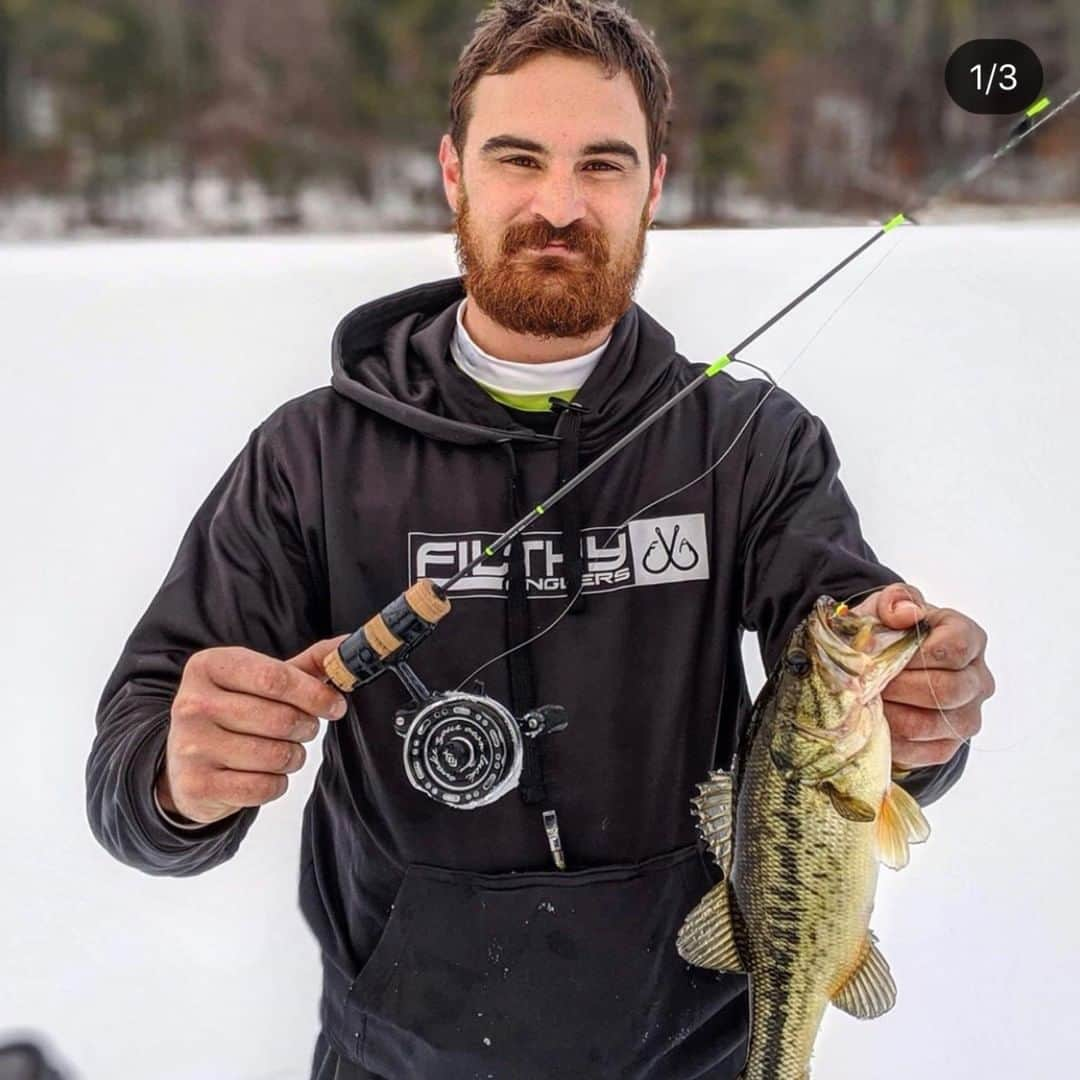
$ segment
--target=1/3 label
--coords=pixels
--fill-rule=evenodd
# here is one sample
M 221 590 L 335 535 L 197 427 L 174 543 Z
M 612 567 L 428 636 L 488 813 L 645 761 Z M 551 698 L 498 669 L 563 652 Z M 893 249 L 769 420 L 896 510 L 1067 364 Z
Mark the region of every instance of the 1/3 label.
M 975 113 L 1005 115 L 1024 111 L 1038 99 L 1043 87 L 1044 75 L 1041 63 L 1036 53 L 1028 45 L 1013 39 L 975 39 L 959 47 L 950 57 L 945 70 L 946 89 L 955 103 L 967 111 Z
M 986 78 L 986 95 L 989 95 L 995 86 L 995 74 L 1000 78 L 999 89 L 1003 91 L 1011 91 L 1017 89 L 1017 69 L 1015 64 L 1001 64 L 993 63 Z M 970 70 L 975 76 L 976 89 L 983 93 L 983 64 L 979 63 L 974 65 Z

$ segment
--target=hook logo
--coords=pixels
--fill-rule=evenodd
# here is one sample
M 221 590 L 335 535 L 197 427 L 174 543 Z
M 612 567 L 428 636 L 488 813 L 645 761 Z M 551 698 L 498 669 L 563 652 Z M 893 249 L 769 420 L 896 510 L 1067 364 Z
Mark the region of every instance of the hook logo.
M 663 573 L 671 568 L 684 573 L 693 570 L 698 564 L 700 557 L 697 550 L 687 538 L 680 539 L 681 524 L 676 523 L 670 537 L 670 541 L 666 538 L 660 526 L 655 526 L 654 530 L 657 538 L 650 543 L 643 557 L 642 564 L 644 570 L 653 575 Z M 655 550 L 660 547 L 660 554 Z
M 709 577 L 708 545 L 704 513 L 693 513 L 630 521 L 628 528 L 636 579 L 640 583 L 657 584 L 690 580 L 703 580 Z

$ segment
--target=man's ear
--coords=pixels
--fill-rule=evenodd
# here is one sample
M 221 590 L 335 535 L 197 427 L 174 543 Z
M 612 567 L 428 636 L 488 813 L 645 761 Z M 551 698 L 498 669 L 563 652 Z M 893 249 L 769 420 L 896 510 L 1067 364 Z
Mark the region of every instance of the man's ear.
M 456 212 L 458 204 L 461 184 L 461 164 L 449 133 L 445 133 L 442 137 L 439 148 L 438 159 L 440 164 L 445 195 L 451 210 Z
M 666 154 L 661 154 L 653 177 L 648 204 L 649 224 L 653 223 L 662 192 L 664 178 L 666 174 L 667 158 Z

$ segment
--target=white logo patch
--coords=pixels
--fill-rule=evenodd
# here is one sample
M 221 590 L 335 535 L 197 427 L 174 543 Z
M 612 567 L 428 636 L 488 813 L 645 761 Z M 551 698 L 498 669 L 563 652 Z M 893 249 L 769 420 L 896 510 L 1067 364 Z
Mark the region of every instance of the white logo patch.
M 704 514 L 698 513 L 637 520 L 615 531 L 612 526 L 596 526 L 581 530 L 583 593 L 607 592 L 632 587 L 708 579 L 709 561 Z M 410 532 L 408 536 L 411 583 L 426 577 L 441 585 L 479 555 L 500 533 L 479 531 L 445 534 Z M 527 596 L 568 596 L 564 572 L 563 535 L 560 531 L 529 530 L 522 535 L 525 563 Z M 453 598 L 507 595 L 509 578 L 508 545 L 455 584 L 449 592 Z
M 708 578 L 709 574 L 704 514 L 676 516 L 633 521 L 627 526 L 639 584 L 652 584 Z

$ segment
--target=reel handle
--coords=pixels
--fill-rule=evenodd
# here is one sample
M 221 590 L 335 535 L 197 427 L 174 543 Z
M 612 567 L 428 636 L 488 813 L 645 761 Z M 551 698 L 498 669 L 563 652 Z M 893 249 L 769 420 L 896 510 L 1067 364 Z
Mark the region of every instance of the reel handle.
M 423 578 L 384 608 L 324 658 L 323 667 L 329 681 L 341 691 L 348 692 L 375 679 L 394 664 L 400 663 L 414 647 L 427 637 L 439 622 L 451 609 L 450 603 L 431 579 Z

